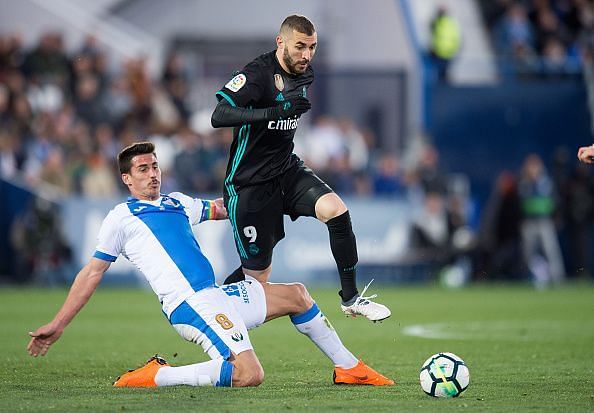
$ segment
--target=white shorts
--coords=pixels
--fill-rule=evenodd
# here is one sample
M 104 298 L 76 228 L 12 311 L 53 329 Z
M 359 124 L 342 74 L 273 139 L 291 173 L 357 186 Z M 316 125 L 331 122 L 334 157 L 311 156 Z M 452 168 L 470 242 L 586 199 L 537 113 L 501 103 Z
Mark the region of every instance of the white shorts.
M 223 290 L 216 287 L 209 287 L 195 293 L 176 308 L 169 317 L 169 321 L 178 333 L 186 340 L 201 345 L 206 353 L 213 359 L 223 358 L 228 359 L 232 353 L 239 354 L 244 351 L 253 349 L 246 327 L 242 318 Z
M 263 324 L 265 320 L 267 311 L 265 294 L 262 284 L 255 279 L 245 274 L 245 281 L 230 284 L 221 286 L 221 289 L 228 295 L 237 311 L 242 318 L 247 329 L 250 330 Z

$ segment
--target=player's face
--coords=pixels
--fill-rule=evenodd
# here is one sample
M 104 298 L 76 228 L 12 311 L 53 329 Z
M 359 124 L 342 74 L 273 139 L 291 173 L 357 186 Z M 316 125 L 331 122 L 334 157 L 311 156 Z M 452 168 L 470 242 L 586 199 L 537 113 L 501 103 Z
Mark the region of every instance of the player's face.
M 317 44 L 317 35 L 314 31 L 313 35 L 309 36 L 303 33 L 293 30 L 292 33 L 281 36 L 281 41 L 279 45 L 282 49 L 282 57 L 285 68 L 292 74 L 303 74 L 307 69 L 315 53 Z
M 140 200 L 155 200 L 160 196 L 161 172 L 155 154 L 140 154 L 131 159 L 132 166 L 129 174 L 122 174 L 122 179 L 129 189 L 132 196 Z

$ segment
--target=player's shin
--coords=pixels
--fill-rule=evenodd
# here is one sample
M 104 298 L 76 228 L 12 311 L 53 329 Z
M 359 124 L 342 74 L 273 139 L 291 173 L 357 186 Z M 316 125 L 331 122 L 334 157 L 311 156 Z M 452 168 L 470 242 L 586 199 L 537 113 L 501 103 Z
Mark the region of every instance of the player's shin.
M 211 386 L 230 387 L 233 370 L 233 365 L 229 362 L 222 359 L 218 359 L 205 362 L 183 366 L 176 367 L 168 366 L 160 368 L 155 378 L 155 383 L 159 386 L 190 385 L 191 386 Z
M 346 212 L 327 221 L 327 225 L 329 233 L 331 250 L 337 265 L 342 289 L 339 294 L 342 298 L 343 304 L 351 304 L 354 298 L 357 296 L 358 292 L 356 285 L 356 266 L 358 259 L 355 234 L 353 233 L 349 211 Z
M 357 365 L 358 361 L 353 354 L 348 351 L 341 341 L 334 329 L 330 323 L 319 309 L 315 303 L 308 311 L 298 315 L 294 315 L 290 317 L 292 322 L 298 331 L 305 335 L 333 362 L 336 367 L 340 367 L 345 369 L 349 369 Z

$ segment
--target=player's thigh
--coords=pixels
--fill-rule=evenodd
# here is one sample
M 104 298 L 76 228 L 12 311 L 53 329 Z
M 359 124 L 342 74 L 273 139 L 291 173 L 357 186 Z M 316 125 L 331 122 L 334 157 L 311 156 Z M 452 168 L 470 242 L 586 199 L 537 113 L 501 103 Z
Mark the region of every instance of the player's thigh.
M 283 205 L 284 213 L 288 215 L 294 220 L 301 216 L 305 216 L 316 217 L 316 213 L 315 206 L 318 199 L 326 194 L 334 193 L 332 189 L 308 167 L 301 163 L 285 174 L 282 184 L 283 185 L 284 201 Z
M 259 326 L 266 320 L 267 312 L 267 298 L 264 291 L 263 285 L 255 279 L 247 275 L 245 280 L 238 282 L 221 286 L 221 288 L 227 295 L 237 311 L 242 318 L 247 329 L 249 330 Z
M 277 181 L 272 181 L 267 183 L 246 187 L 238 191 L 236 196 L 229 197 L 228 208 L 229 216 L 233 229 L 236 245 L 243 267 L 252 270 L 263 270 L 270 266 L 273 249 L 277 242 L 284 238 L 283 210 L 281 189 Z
M 180 304 L 172 313 L 169 318 L 170 323 L 183 338 L 191 342 L 201 345 L 206 353 L 213 359 L 220 358 L 229 359 L 232 354 L 239 354 L 247 350 L 253 350 L 244 321 L 224 292 L 219 288 L 214 287 L 201 290 L 197 292 Z
M 231 301 L 243 319 L 248 330 L 257 327 L 266 322 L 279 317 L 298 314 L 302 313 L 310 309 L 313 304 L 313 300 L 304 285 L 300 283 L 261 283 L 251 277 L 246 276 L 246 280 L 240 282 L 229 284 L 221 287 L 229 297 Z

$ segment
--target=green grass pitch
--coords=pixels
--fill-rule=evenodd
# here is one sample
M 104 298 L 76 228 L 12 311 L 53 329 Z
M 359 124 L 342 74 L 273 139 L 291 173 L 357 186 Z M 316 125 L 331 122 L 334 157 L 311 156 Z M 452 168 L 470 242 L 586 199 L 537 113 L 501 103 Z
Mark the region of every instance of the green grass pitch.
M 491 412 L 594 411 L 594 286 L 587 284 L 545 291 L 536 291 L 522 286 L 478 286 L 454 292 L 437 288 L 399 288 L 374 286 L 380 301 L 391 307 L 394 316 L 379 325 L 362 319 L 347 319 L 339 313 L 338 298 L 334 290 L 312 290 L 312 294 L 353 353 L 384 374 L 395 379 L 399 385 L 391 387 L 336 386 L 331 383 L 332 367 L 329 361 L 285 319 L 276 320 L 251 332 L 251 338 L 266 372 L 265 383 L 258 388 L 244 389 L 203 388 L 113 389 L 110 384 L 119 374 L 142 363 L 157 352 L 173 364 L 185 364 L 207 360 L 202 349 L 183 341 L 167 323 L 153 294 L 146 290 L 101 288 L 45 358 L 31 358 L 26 354 L 27 332 L 50 320 L 65 297 L 66 290 L 0 289 L 1 325 L 0 412 L 130 411 L 297 412 L 305 411 L 370 412 L 419 411 L 487 411 Z M 464 358 L 470 370 L 471 382 L 468 390 L 457 399 L 434 399 L 422 393 L 418 381 L 419 367 L 428 356 L 439 351 L 451 351 Z

